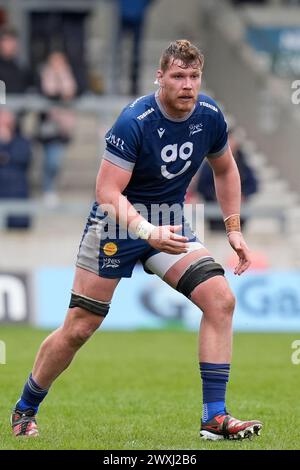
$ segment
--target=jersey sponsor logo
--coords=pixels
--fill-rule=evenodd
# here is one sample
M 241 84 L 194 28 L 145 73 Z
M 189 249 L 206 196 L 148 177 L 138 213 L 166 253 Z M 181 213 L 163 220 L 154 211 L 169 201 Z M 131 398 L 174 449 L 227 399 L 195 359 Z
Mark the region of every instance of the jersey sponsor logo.
M 116 244 L 112 242 L 107 242 L 103 247 L 103 252 L 104 252 L 106 256 L 112 256 L 116 254 L 118 250 L 118 248 Z
M 119 137 L 118 138 L 115 134 L 109 133 L 110 134 L 106 137 L 106 141 L 111 144 L 121 149 L 122 150 L 124 150 L 124 144 L 125 144 L 124 140 Z
M 130 104 L 129 108 L 133 108 L 138 102 L 146 96 L 147 95 L 142 95 L 144 96 L 139 97 L 133 102 Z
M 101 269 L 106 268 L 113 268 L 111 269 L 119 268 L 120 264 L 120 259 L 110 258 L 103 258 L 103 265 L 102 263 Z
M 164 133 L 165 133 L 165 129 L 161 128 L 157 129 L 157 131 L 159 135 L 159 136 L 161 139 Z
M 137 117 L 138 120 L 142 120 L 146 117 L 153 112 L 154 112 L 154 108 L 152 107 L 150 108 L 140 115 L 138 116 Z
M 213 110 L 214 111 L 218 113 L 218 108 L 213 105 L 209 103 L 204 101 L 200 101 L 199 104 L 201 106 L 203 106 Z
M 167 165 L 161 165 L 161 173 L 164 177 L 168 179 L 172 179 L 184 173 L 191 165 L 191 160 L 187 161 L 192 155 L 193 151 L 193 142 L 184 142 L 178 149 L 178 144 L 171 144 L 164 146 L 161 152 L 161 157 L 164 162 L 168 163 L 175 162 L 178 157 L 183 160 L 186 161 L 183 167 L 179 172 L 175 173 L 170 173 L 167 168 Z
M 190 131 L 189 135 L 191 136 L 202 131 L 203 129 L 203 124 L 201 123 L 197 123 L 199 124 L 191 124 L 189 127 L 189 131 Z

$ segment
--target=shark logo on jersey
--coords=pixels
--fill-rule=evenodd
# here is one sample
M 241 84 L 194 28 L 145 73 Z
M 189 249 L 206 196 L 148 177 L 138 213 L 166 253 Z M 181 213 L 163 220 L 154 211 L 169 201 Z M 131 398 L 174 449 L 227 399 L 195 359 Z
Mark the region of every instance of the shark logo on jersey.
M 165 129 L 161 128 L 157 129 L 157 131 L 159 135 L 159 136 L 161 139 L 164 133 L 165 133 Z
M 203 124 L 201 123 L 197 123 L 199 124 L 191 124 L 189 127 L 190 134 L 189 135 L 191 136 L 197 133 L 202 131 L 203 129 Z
M 193 152 L 193 142 L 185 142 L 178 148 L 178 144 L 171 144 L 164 146 L 161 152 L 161 157 L 164 162 L 168 163 L 176 161 L 178 157 L 183 160 L 186 161 L 184 166 L 179 172 L 175 173 L 170 173 L 167 168 L 167 165 L 161 165 L 161 173 L 164 177 L 168 179 L 172 179 L 184 173 L 189 168 L 191 164 L 191 160 L 187 161 L 191 156 Z

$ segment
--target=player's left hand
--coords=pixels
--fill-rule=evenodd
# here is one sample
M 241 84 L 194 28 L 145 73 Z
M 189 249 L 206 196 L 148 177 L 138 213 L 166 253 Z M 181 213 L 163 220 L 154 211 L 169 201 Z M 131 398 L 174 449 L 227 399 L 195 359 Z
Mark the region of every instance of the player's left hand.
M 228 239 L 231 246 L 237 254 L 239 258 L 239 262 L 235 268 L 234 274 L 240 275 L 249 268 L 251 262 L 251 258 L 250 251 L 245 241 L 241 232 L 233 231 L 228 233 Z

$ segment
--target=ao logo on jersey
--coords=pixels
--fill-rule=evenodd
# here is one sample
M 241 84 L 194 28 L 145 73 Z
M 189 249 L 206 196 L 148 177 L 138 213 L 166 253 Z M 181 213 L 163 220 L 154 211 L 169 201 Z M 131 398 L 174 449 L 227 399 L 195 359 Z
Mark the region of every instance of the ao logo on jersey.
M 186 161 L 183 167 L 179 172 L 175 173 L 170 173 L 167 169 L 167 165 L 161 165 L 161 172 L 164 177 L 168 179 L 172 179 L 182 174 L 189 168 L 191 164 L 191 160 L 187 161 L 191 156 L 193 152 L 193 142 L 184 142 L 178 149 L 178 144 L 170 144 L 163 147 L 161 151 L 161 157 L 164 162 L 168 163 L 176 161 L 178 157 L 183 160 Z

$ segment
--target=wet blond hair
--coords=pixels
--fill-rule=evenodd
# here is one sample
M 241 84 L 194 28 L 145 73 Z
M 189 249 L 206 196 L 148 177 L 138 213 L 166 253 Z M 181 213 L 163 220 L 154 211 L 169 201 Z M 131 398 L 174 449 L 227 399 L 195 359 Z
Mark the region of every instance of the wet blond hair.
M 161 56 L 160 61 L 160 69 L 164 72 L 177 60 L 181 62 L 184 69 L 190 66 L 194 68 L 198 68 L 202 71 L 204 63 L 204 57 L 198 47 L 194 45 L 189 41 L 185 39 L 180 39 L 170 43 Z

